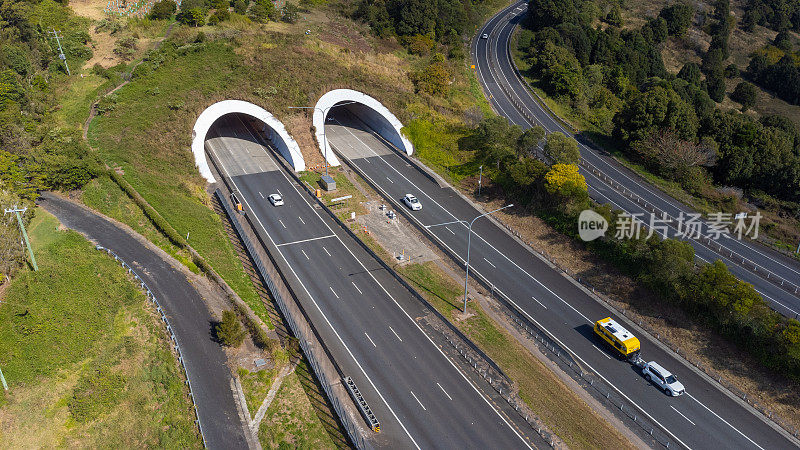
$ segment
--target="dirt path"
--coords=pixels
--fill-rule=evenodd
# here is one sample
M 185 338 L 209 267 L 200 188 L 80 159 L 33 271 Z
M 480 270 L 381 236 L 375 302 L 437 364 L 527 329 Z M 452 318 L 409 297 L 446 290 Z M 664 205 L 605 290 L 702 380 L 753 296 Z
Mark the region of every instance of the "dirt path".
M 92 120 L 97 116 L 97 106 L 102 97 L 114 93 L 129 83 L 135 70 L 144 60 L 143 59 L 136 62 L 131 68 L 130 72 L 123 77 L 124 81 L 108 92 L 98 98 L 91 106 L 89 115 L 84 123 L 82 137 L 88 144 L 88 130 Z M 157 42 L 153 49 L 158 49 L 161 45 L 170 35 L 175 23 L 171 23 L 167 29 L 164 36 Z

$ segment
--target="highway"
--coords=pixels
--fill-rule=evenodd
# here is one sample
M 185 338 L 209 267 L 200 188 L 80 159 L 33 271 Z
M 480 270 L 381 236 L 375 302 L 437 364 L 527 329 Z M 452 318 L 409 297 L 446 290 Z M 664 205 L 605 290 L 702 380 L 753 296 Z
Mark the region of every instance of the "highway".
M 613 356 L 593 336 L 592 325 L 594 321 L 609 316 L 618 318 L 611 310 L 552 268 L 490 220 L 480 219 L 473 227 L 470 273 L 493 285 L 495 290 L 531 321 L 557 339 L 585 369 L 594 372 L 612 387 L 616 395 L 626 398 L 642 417 L 664 430 L 672 442 L 690 448 L 786 448 L 797 444 L 777 426 L 744 407 L 740 402 L 718 389 L 717 385 L 691 368 L 672 353 L 663 350 L 646 335 L 641 335 L 643 357 L 647 360 L 655 360 L 674 373 L 686 385 L 687 395 L 670 398 L 644 380 L 637 369 Z M 483 213 L 450 188 L 443 188 L 410 164 L 379 136 L 345 108 L 339 108 L 326 123 L 326 133 L 332 148 L 400 211 L 462 264 L 466 253 L 467 229 L 465 222 Z M 409 212 L 400 200 L 407 192 L 416 195 L 424 206 L 421 211 Z
M 279 250 L 273 257 L 286 263 L 291 272 L 283 274 L 344 374 L 352 377 L 381 423 L 381 433 L 373 437 L 378 446 L 410 448 L 523 448 L 533 446 L 508 423 L 504 410 L 496 409 L 472 375 L 463 373 L 451 362 L 423 330 L 426 314 L 425 308 L 308 197 L 283 170 L 257 135 L 238 115 L 225 115 L 217 121 L 207 137 L 206 149 L 241 195 L 245 210 L 258 225 L 256 232 Z M 266 197 L 274 192 L 284 196 L 285 206 L 272 207 Z
M 471 49 L 479 80 L 495 111 L 523 128 L 540 125 L 548 132 L 558 131 L 575 138 L 574 133 L 553 117 L 536 101 L 526 86 L 516 75 L 509 54 L 509 44 L 513 31 L 527 10 L 526 2 L 517 2 L 499 13 L 487 22 L 478 32 Z M 738 278 L 752 284 L 761 295 L 779 312 L 792 318 L 800 313 L 800 298 L 794 292 L 800 281 L 800 262 L 749 240 L 723 235 L 710 244 L 715 250 L 695 239 L 688 240 L 693 246 L 698 260 L 706 263 L 720 258 Z M 651 215 L 644 205 L 652 205 L 673 217 L 695 213 L 690 208 L 669 196 L 617 162 L 614 158 L 599 150 L 577 136 L 581 154 L 586 165 L 580 169 L 589 186 L 590 197 L 601 203 L 609 203 L 614 207 L 632 214 L 643 214 L 642 219 L 647 224 Z M 753 267 L 763 274 L 769 271 L 772 280 L 783 279 L 790 288 L 786 289 L 752 272 Z M 612 180 L 613 188 L 608 182 L 586 168 L 592 166 Z M 667 231 L 669 237 L 677 237 L 676 227 L 671 225 Z M 703 222 L 701 235 L 708 235 L 708 223 Z M 639 203 L 619 190 L 639 196 Z M 486 33 L 489 39 L 479 38 Z

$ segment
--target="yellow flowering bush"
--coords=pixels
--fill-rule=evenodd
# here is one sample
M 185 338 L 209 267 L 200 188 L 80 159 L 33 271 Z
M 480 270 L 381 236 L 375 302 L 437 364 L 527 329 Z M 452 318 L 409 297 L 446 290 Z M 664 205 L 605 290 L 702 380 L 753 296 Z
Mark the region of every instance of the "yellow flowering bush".
M 587 193 L 587 184 L 584 177 L 578 171 L 578 167 L 574 164 L 554 164 L 551 169 L 545 176 L 545 186 L 549 193 L 561 195 L 565 197 L 570 197 Z

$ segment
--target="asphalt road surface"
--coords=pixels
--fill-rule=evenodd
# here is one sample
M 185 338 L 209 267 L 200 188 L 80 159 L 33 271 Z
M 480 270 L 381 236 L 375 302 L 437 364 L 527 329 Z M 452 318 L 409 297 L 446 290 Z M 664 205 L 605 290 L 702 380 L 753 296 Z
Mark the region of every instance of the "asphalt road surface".
M 239 417 L 231 385 L 231 374 L 226 365 L 226 357 L 220 345 L 213 340 L 211 330 L 213 318 L 206 307 L 202 298 L 183 274 L 168 264 L 156 253 L 106 219 L 59 197 L 44 192 L 39 204 L 57 217 L 62 224 L 83 234 L 104 247 L 112 250 L 137 272 L 154 294 L 168 317 L 178 341 L 187 371 L 207 447 L 211 449 L 223 449 L 248 448 L 243 425 Z
M 491 221 L 484 218 L 474 222 L 470 253 L 470 272 L 493 284 L 495 290 L 511 302 L 531 320 L 548 331 L 588 369 L 595 372 L 638 409 L 640 414 L 659 426 L 672 438 L 673 443 L 693 448 L 786 448 L 795 445 L 777 426 L 746 408 L 736 399 L 731 398 L 672 354 L 661 349 L 647 336 L 638 336 L 642 342 L 642 355 L 648 361 L 654 360 L 675 374 L 686 387 L 687 393 L 679 397 L 669 397 L 645 380 L 638 369 L 614 357 L 594 337 L 592 327 L 594 321 L 610 316 L 617 318 L 610 310 L 553 269 Z M 400 199 L 408 192 L 421 200 L 423 208 L 408 215 L 463 262 L 466 254 L 468 222 L 482 213 L 450 188 L 442 188 L 409 164 L 378 135 L 343 108 L 331 114 L 326 122 L 326 134 L 333 149 L 344 157 L 401 210 L 408 211 Z
M 417 320 L 427 314 L 422 305 L 373 259 L 328 216 L 313 205 L 308 197 L 278 165 L 270 152 L 238 115 L 227 115 L 218 120 L 208 135 L 206 148 L 239 192 L 247 214 L 251 214 L 263 239 L 278 247 L 277 259 L 282 259 L 292 271 L 284 274 L 328 348 L 345 374 L 351 376 L 381 423 L 381 432 L 377 439 L 379 444 L 392 447 L 449 448 L 523 448 L 529 445 L 470 380 L 452 364 L 422 330 Z M 272 207 L 267 198 L 273 192 L 283 196 L 285 206 Z
M 527 2 L 517 2 L 496 15 L 478 31 L 471 50 L 477 69 L 478 78 L 494 109 L 513 123 L 527 128 L 537 124 L 543 126 L 547 132 L 559 131 L 569 136 L 576 137 L 537 103 L 527 88 L 516 76 L 509 55 L 509 42 L 513 31 L 527 10 Z M 671 217 L 678 217 L 682 212 L 685 218 L 694 211 L 648 183 L 607 155 L 578 138 L 579 148 L 583 159 L 611 178 L 615 186 L 623 186 L 627 191 L 636 193 L 645 202 L 667 212 Z M 694 239 L 689 239 L 699 260 L 705 262 L 721 259 L 738 278 L 754 285 L 757 291 L 779 312 L 791 318 L 800 313 L 800 297 L 751 272 L 748 268 L 743 267 L 742 260 L 723 256 Z M 722 254 L 731 251 L 745 256 L 762 270 L 767 270 L 796 285 L 800 283 L 800 262 L 753 242 L 723 235 L 712 244 L 715 248 L 723 246 Z M 642 205 L 620 193 L 591 172 L 582 168 L 581 172 L 586 178 L 591 198 L 601 203 L 609 203 L 614 207 L 632 214 L 642 214 L 641 219 L 645 223 L 649 223 L 650 213 Z M 704 237 L 709 234 L 708 223 L 702 222 L 701 233 Z M 665 232 L 671 237 L 676 237 L 677 230 L 672 225 Z M 534 119 L 532 123 L 522 114 L 521 110 Z M 480 38 L 485 34 L 489 35 L 487 39 Z

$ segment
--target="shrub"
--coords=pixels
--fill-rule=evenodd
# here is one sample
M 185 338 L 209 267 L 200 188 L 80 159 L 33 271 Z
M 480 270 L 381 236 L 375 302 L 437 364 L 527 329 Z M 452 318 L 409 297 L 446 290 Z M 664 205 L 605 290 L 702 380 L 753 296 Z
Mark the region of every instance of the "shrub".
M 172 0 L 160 0 L 153 5 L 150 15 L 150 18 L 159 20 L 163 20 L 171 18 L 175 13 L 177 9 L 176 1 Z
M 741 104 L 743 113 L 756 104 L 758 93 L 756 86 L 749 82 L 743 81 L 738 84 L 730 96 L 733 100 Z
M 281 21 L 292 24 L 296 23 L 299 17 L 300 10 L 298 6 L 292 3 L 286 3 L 281 12 Z
M 226 310 L 223 313 L 221 322 L 216 325 L 215 330 L 216 335 L 220 342 L 225 345 L 231 347 L 239 347 L 243 341 L 245 336 L 245 332 L 235 312 L 231 310 Z

